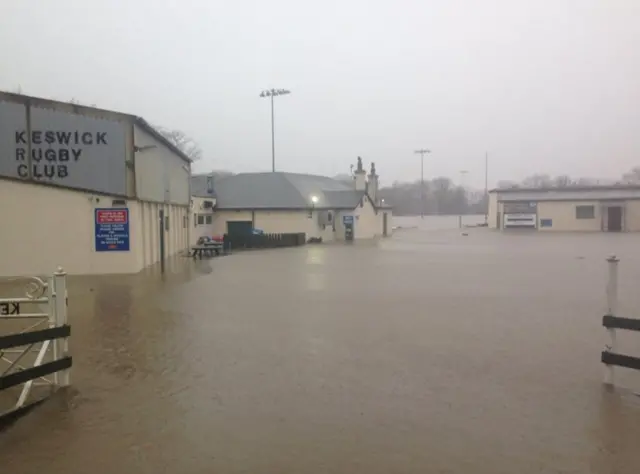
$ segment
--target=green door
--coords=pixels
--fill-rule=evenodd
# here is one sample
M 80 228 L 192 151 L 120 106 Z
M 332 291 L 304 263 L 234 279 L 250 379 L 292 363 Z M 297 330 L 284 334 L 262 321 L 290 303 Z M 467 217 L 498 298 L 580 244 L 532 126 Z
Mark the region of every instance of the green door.
M 252 234 L 253 228 L 251 221 L 227 221 L 227 235 L 248 235 Z

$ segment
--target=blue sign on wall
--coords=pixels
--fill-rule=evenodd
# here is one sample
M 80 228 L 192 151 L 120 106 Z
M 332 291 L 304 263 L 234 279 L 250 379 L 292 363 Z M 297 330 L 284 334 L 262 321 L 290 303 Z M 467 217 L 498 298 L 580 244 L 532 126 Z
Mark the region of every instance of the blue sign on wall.
M 354 220 L 354 216 L 350 215 L 344 215 L 343 218 L 343 224 L 347 225 L 348 224 L 353 224 Z
M 130 251 L 129 220 L 128 208 L 103 208 L 101 209 L 95 209 L 95 250 L 99 252 L 106 251 Z

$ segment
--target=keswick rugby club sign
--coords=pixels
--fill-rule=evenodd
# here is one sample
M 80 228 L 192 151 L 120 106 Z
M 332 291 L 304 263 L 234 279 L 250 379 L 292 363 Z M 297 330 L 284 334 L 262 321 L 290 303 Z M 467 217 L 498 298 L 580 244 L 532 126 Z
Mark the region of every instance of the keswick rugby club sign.
M 89 117 L 84 115 L 61 112 L 49 109 L 30 107 L 30 127 L 27 126 L 27 111 L 25 105 L 9 102 L 0 102 L 0 175 L 55 184 L 70 187 L 124 195 L 126 190 L 125 143 L 125 125 L 120 122 Z

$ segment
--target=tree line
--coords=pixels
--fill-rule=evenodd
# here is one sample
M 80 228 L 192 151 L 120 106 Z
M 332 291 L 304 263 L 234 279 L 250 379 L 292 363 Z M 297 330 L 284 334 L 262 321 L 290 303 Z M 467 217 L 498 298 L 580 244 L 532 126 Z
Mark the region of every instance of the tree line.
M 440 177 L 430 180 L 425 180 L 422 187 L 421 181 L 409 182 L 395 182 L 389 187 L 381 187 L 378 193 L 379 197 L 384 199 L 384 203 L 392 206 L 394 215 L 419 215 L 423 213 L 427 215 L 485 214 L 488 203 L 488 198 L 483 191 L 470 190 L 455 184 L 449 177 Z

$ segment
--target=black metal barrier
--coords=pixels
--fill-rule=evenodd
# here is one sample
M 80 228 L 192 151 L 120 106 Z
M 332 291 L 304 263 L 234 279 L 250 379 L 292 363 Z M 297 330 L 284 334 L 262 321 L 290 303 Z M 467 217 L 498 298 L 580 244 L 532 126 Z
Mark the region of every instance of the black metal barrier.
M 225 234 L 224 239 L 225 250 L 242 248 L 249 249 L 268 248 L 287 247 L 300 246 L 306 243 L 306 233 L 274 233 L 270 234 L 266 233 L 264 234 Z

